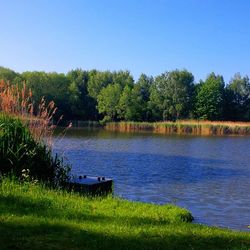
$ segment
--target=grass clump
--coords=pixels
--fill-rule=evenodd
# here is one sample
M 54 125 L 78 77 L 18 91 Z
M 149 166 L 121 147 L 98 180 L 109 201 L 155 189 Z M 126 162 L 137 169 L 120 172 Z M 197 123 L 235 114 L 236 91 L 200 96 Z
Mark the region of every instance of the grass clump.
M 83 197 L 77 194 L 52 190 L 44 187 L 40 184 L 33 184 L 28 182 L 22 183 L 4 178 L 0 184 L 0 243 L 1 249 L 250 249 L 250 234 L 230 231 L 190 223 L 192 216 L 187 210 L 171 205 L 161 206 L 157 205 L 126 201 L 121 199 L 109 197 L 103 198 L 91 198 Z
M 43 97 L 39 105 L 35 105 L 32 99 L 32 94 L 31 90 L 27 89 L 25 83 L 21 87 L 18 85 L 11 85 L 5 81 L 0 81 L 0 175 L 12 174 L 18 177 L 22 178 L 24 175 L 33 179 L 40 180 L 48 184 L 55 186 L 60 185 L 67 180 L 70 168 L 62 162 L 63 160 L 52 154 L 51 144 L 52 140 L 52 135 L 55 128 L 53 120 L 57 109 L 56 108 L 54 102 L 50 102 L 47 106 Z
M 66 180 L 69 170 L 69 166 L 63 164 L 62 160 L 57 157 L 52 155 L 52 151 L 47 145 L 35 140 L 28 127 L 24 125 L 20 119 L 9 115 L 0 113 L 0 163 L 1 161 L 0 170 L 0 175 L 12 174 L 18 177 L 22 177 L 23 171 L 28 169 L 29 176 L 34 179 L 40 180 L 47 183 L 55 185 L 59 185 Z

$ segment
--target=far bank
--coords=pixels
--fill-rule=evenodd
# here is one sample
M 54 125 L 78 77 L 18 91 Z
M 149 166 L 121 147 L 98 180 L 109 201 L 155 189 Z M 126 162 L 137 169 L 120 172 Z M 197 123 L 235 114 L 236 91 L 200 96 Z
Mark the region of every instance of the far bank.
M 184 120 L 180 120 L 175 122 L 170 121 L 158 122 L 110 122 L 105 124 L 104 128 L 110 131 L 129 132 L 139 132 L 148 131 L 153 133 L 166 134 L 189 135 L 212 136 L 223 136 L 227 135 L 234 136 L 241 136 L 250 135 L 250 122 L 213 121 Z

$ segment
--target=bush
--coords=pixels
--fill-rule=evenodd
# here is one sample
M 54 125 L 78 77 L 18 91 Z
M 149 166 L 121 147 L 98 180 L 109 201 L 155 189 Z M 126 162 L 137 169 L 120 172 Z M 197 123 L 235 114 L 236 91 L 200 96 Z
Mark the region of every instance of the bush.
M 22 171 L 25 169 L 29 169 L 29 173 L 30 177 L 49 184 L 56 185 L 60 185 L 67 180 L 70 169 L 69 165 L 65 165 L 62 159 L 59 159 L 57 155 L 53 156 L 51 149 L 44 143 L 35 140 L 29 129 L 19 118 L 2 113 L 0 116 L 0 171 L 1 175 L 8 174 L 13 174 L 18 177 L 22 177 Z

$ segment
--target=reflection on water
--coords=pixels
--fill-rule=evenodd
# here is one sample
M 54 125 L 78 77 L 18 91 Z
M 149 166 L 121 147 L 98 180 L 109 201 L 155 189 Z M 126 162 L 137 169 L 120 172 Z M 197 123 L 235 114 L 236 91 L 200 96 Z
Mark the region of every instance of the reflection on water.
M 250 137 L 214 137 L 166 136 L 147 133 L 132 134 L 108 132 L 103 130 L 90 130 L 79 129 L 72 130 L 60 141 L 56 141 L 54 147 L 56 151 L 63 153 L 73 166 L 72 173 L 77 174 L 102 175 L 113 178 L 115 182 L 115 194 L 127 199 L 161 204 L 166 203 L 174 203 L 190 210 L 195 218 L 195 222 L 242 230 L 249 230 L 247 227 L 250 223 Z

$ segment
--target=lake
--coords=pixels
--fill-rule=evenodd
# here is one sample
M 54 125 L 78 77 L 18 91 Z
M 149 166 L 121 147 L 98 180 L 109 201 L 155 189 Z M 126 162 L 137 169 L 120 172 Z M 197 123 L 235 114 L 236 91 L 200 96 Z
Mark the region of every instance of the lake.
M 114 179 L 114 191 L 115 195 L 131 200 L 161 204 L 172 203 L 186 208 L 191 211 L 195 219 L 194 222 L 240 230 L 250 231 L 248 227 L 250 223 L 250 137 L 209 137 L 187 136 L 170 136 L 147 133 L 125 133 L 111 132 L 100 129 L 71 129 L 63 139 L 55 139 L 54 150 L 61 153 L 73 166 L 72 173 L 77 175 L 84 174 L 110 177 Z

